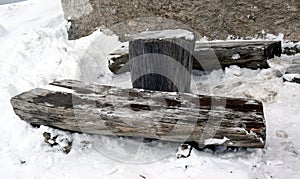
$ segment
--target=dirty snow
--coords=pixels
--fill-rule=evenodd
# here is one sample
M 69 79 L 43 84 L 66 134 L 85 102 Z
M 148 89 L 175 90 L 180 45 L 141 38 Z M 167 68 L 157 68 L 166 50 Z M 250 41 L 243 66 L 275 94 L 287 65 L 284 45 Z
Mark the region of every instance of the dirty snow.
M 200 151 L 193 150 L 190 157 L 177 159 L 176 152 L 180 144 L 157 141 L 146 141 L 139 139 L 123 138 L 70 133 L 43 126 L 39 128 L 34 128 L 19 119 L 14 113 L 9 101 L 12 96 L 36 87 L 44 87 L 51 81 L 61 79 L 74 79 L 86 81 L 96 81 L 102 84 L 108 84 L 126 88 L 131 88 L 129 73 L 116 76 L 109 72 L 106 59 L 107 55 L 120 44 L 117 37 L 106 36 L 98 31 L 87 37 L 74 41 L 67 41 L 66 24 L 59 0 L 29 0 L 14 4 L 0 5 L 0 84 L 1 88 L 0 103 L 1 116 L 0 121 L 0 178 L 148 178 L 262 178 L 300 178 L 300 142 L 299 138 L 300 118 L 300 85 L 283 81 L 279 74 L 283 74 L 292 61 L 300 59 L 300 55 L 290 56 L 285 55 L 269 60 L 271 69 L 255 70 L 245 69 L 234 66 L 229 67 L 225 71 L 219 70 L 206 75 L 196 71 L 193 72 L 193 92 L 201 94 L 253 98 L 264 102 L 265 117 L 267 122 L 267 143 L 265 149 L 236 149 L 230 150 L 220 146 L 214 151 L 207 149 Z M 63 151 L 64 143 L 52 147 L 44 141 L 43 132 L 47 132 L 72 142 L 72 149 L 67 155 Z M 285 37 L 281 33 L 277 36 L 268 34 L 267 38 L 281 40 Z

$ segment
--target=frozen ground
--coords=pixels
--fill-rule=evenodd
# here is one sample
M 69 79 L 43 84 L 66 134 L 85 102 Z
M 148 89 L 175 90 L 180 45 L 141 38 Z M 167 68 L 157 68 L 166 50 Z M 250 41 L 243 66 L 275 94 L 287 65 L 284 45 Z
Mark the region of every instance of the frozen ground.
M 96 80 L 100 83 L 114 85 L 126 88 L 131 87 L 129 73 L 118 76 L 111 74 L 107 68 L 106 55 L 120 44 L 115 37 L 109 37 L 97 32 L 85 38 L 74 41 L 68 41 L 65 28 L 67 24 L 64 20 L 59 0 L 30 0 L 14 4 L 0 5 L 0 87 L 1 91 L 0 100 L 0 178 L 148 178 L 292 178 L 300 178 L 300 142 L 299 138 L 300 118 L 300 85 L 291 83 L 284 83 L 281 78 L 276 77 L 276 70 L 284 72 L 293 59 L 299 59 L 300 55 L 270 59 L 271 68 L 264 70 L 255 70 L 243 69 L 233 66 L 223 71 L 215 71 L 208 75 L 200 75 L 194 71 L 193 80 L 193 93 L 255 98 L 263 101 L 267 126 L 267 143 L 265 149 L 241 149 L 234 151 L 226 150 L 221 147 L 214 152 L 210 150 L 200 151 L 192 151 L 191 157 L 184 159 L 177 159 L 175 154 L 179 144 L 158 141 L 154 142 L 143 143 L 139 140 L 79 134 L 72 134 L 46 127 L 34 128 L 19 119 L 13 112 L 9 101 L 12 96 L 36 87 L 44 87 L 50 82 L 57 79 L 77 79 L 85 81 L 91 81 Z M 60 138 L 73 141 L 72 149 L 69 154 L 64 154 L 60 146 L 50 147 L 44 140 L 43 135 L 45 131 L 55 134 L 60 134 Z M 269 36 L 269 38 L 282 38 L 282 36 L 275 37 Z M 61 146 L 66 145 L 62 141 Z

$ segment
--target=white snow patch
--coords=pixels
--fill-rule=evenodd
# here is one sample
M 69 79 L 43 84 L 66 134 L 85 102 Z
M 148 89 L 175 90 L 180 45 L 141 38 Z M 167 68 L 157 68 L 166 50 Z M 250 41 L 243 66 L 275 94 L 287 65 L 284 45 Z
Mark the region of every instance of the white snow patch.
M 44 87 L 44 88 L 49 90 L 59 92 L 57 91 L 61 92 L 70 93 L 74 93 L 74 90 L 73 89 L 69 89 L 57 86 L 52 85 L 48 85 Z
M 133 39 L 164 39 L 181 38 L 185 37 L 184 38 L 189 41 L 193 41 L 195 37 L 193 32 L 186 30 L 180 29 L 176 29 L 174 30 L 170 30 L 152 31 L 147 31 L 143 32 L 130 36 Z
M 241 58 L 242 57 L 238 54 L 234 54 L 231 58 L 232 59 L 237 60 Z
M 181 145 L 179 148 L 178 146 L 178 150 L 176 154 L 177 158 L 185 158 L 189 157 L 191 152 L 192 148 L 191 146 L 187 144 L 185 144 Z
M 222 138 L 224 139 L 206 139 L 204 143 L 206 145 L 218 145 L 216 144 L 220 145 L 223 144 L 228 141 L 229 141 L 231 140 L 226 137 Z
M 0 37 L 5 35 L 5 34 L 9 32 L 0 24 Z
M 249 100 L 244 104 L 253 104 L 257 105 L 258 104 L 257 101 L 253 100 Z
M 271 34 L 267 34 L 266 37 L 268 40 L 279 41 L 283 41 L 284 37 L 284 34 L 280 33 L 277 35 L 278 36 Z
M 289 81 L 291 81 L 296 78 L 300 79 L 300 74 L 286 74 L 282 77 L 285 79 Z

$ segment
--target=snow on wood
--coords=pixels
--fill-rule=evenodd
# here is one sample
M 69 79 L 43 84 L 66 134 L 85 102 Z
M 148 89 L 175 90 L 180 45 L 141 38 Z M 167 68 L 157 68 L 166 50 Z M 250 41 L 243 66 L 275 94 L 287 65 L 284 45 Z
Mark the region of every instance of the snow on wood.
M 221 145 L 226 142 L 231 140 L 226 137 L 222 138 L 224 139 L 206 139 L 204 143 L 204 145 L 217 145 L 215 144 Z
M 249 103 L 248 99 L 227 98 L 206 96 L 184 93 L 151 91 L 139 89 L 120 89 L 115 87 L 92 84 L 85 84 L 79 81 L 65 80 L 52 83 L 52 85 L 59 86 L 68 89 L 73 89 L 73 93 L 56 91 L 52 91 L 45 89 L 34 89 L 16 96 L 10 100 L 16 114 L 23 120 L 34 125 L 45 125 L 65 130 L 95 134 L 122 136 L 141 137 L 171 141 L 180 142 L 188 141 L 197 143 L 200 145 L 209 144 L 229 146 L 248 147 L 254 147 L 263 148 L 265 144 L 266 134 L 266 129 L 262 103 L 257 101 Z M 214 131 L 215 135 L 206 138 L 203 131 Z M 208 140 L 220 142 L 208 143 Z M 226 100 L 226 104 L 218 103 Z M 217 124 L 215 121 L 221 121 Z M 210 125 L 209 129 L 205 128 Z
M 299 83 L 300 85 L 300 58 L 295 58 L 292 62 L 292 64 L 287 68 L 286 73 L 283 77 L 284 81 L 286 81 L 290 82 Z
M 130 39 L 135 39 L 133 40 L 141 39 L 139 40 L 163 39 L 180 39 L 178 38 L 184 39 L 190 41 L 194 41 L 195 39 L 194 33 L 190 31 L 182 29 L 177 29 L 173 30 L 172 29 L 168 30 L 152 31 L 146 31 L 133 35 L 130 36 Z
M 193 64 L 193 68 L 197 70 L 206 70 L 210 71 L 216 69 L 223 68 L 227 67 L 231 65 L 235 65 L 252 69 L 268 68 L 267 59 L 275 58 L 273 56 L 281 56 L 281 41 L 255 41 L 227 41 L 205 42 L 197 42 L 194 51 Z M 109 68 L 113 73 L 118 74 L 130 71 L 129 64 L 129 50 L 126 45 L 110 53 L 108 57 L 109 64 Z M 240 59 L 233 59 L 232 57 L 238 54 Z
M 292 55 L 296 55 L 294 54 L 300 53 L 300 41 L 289 41 L 285 42 L 285 43 L 283 47 L 283 54 Z

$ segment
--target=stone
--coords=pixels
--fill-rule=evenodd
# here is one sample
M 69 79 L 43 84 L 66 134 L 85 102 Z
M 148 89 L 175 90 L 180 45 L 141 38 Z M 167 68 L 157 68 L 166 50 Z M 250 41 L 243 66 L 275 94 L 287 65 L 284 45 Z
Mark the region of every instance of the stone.
M 114 1 L 108 0 L 62 0 L 62 6 L 65 14 L 65 18 L 72 23 L 68 31 L 69 35 L 69 39 L 77 39 L 89 35 L 97 29 L 109 29 L 119 36 L 121 41 L 128 41 L 128 34 L 133 34 L 147 30 L 177 29 L 177 28 L 193 30 L 201 36 L 205 36 L 211 39 L 225 39 L 230 35 L 235 38 L 240 37 L 264 37 L 266 33 L 276 34 L 283 33 L 286 39 L 295 40 L 300 40 L 300 25 L 299 21 L 300 17 L 300 1 L 292 1 L 270 0 L 263 1 L 257 0 L 248 1 L 248 0 L 231 1 L 215 0 L 198 0 L 194 1 L 186 0 L 152 0 L 150 4 L 148 0 L 133 0 L 129 1 L 125 0 Z

